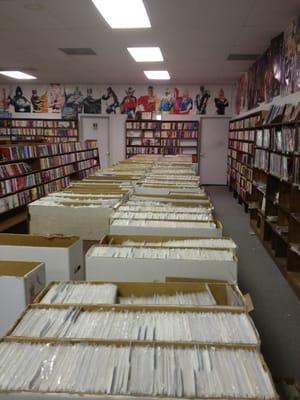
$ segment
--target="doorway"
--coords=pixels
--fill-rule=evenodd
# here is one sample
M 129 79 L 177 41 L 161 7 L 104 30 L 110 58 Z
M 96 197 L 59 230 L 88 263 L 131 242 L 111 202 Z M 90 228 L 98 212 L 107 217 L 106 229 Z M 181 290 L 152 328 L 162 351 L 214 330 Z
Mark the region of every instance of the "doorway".
M 228 141 L 229 117 L 201 117 L 201 135 L 200 178 L 201 184 L 216 185 L 226 185 L 227 179 L 227 155 Z
M 110 152 L 109 129 L 109 117 L 103 116 L 89 116 L 85 115 L 80 117 L 80 132 L 81 140 L 98 140 L 98 146 L 100 161 L 101 168 L 105 168 L 110 166 Z

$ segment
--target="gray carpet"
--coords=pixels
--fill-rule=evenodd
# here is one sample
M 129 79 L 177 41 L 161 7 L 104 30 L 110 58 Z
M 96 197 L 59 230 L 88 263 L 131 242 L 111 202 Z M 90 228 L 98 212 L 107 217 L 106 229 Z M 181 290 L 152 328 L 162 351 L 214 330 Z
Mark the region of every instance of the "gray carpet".
M 210 196 L 215 208 L 216 217 L 222 222 L 224 229 L 224 235 L 231 236 L 238 246 L 238 256 L 239 260 L 238 273 L 238 284 L 243 293 L 250 293 L 255 309 L 251 314 L 262 340 L 262 352 L 274 378 L 293 378 L 300 382 L 300 302 L 257 237 L 250 234 L 251 230 L 249 222 L 249 216 L 233 197 L 226 186 L 207 186 L 206 191 Z

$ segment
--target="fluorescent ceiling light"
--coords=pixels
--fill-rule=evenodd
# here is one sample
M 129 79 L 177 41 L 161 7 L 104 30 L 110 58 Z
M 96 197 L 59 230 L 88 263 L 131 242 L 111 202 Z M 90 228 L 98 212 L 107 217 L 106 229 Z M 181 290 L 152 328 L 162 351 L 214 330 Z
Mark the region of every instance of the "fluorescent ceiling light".
M 151 24 L 146 10 L 144 5 L 143 0 L 92 0 L 92 1 L 100 13 L 110 26 L 111 28 L 116 29 L 146 28 L 150 28 Z
M 144 73 L 148 79 L 159 80 L 169 80 L 170 78 L 169 72 L 164 70 L 160 71 L 144 71 Z
M 129 47 L 127 49 L 130 54 L 136 62 L 158 62 L 163 61 L 163 56 L 161 51 L 159 47 Z
M 16 79 L 25 80 L 33 79 L 37 79 L 36 77 L 20 71 L 0 71 L 0 75 L 1 74 L 8 77 Z

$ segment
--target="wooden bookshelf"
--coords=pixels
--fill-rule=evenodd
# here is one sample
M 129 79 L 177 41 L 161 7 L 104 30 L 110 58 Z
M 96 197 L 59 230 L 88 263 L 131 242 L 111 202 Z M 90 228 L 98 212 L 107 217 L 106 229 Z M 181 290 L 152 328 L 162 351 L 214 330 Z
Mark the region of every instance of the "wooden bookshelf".
M 0 232 L 12 226 L 15 221 L 19 222 L 21 214 L 23 220 L 26 213 L 26 205 L 33 201 L 50 193 L 64 189 L 69 185 L 71 180 L 75 180 L 85 178 L 97 169 L 100 165 L 97 143 L 96 141 L 87 141 L 83 143 L 77 142 L 54 144 L 17 144 L 13 143 L 5 145 L 0 145 L 0 213 L 1 217 Z
M 65 142 L 76 142 L 79 140 L 78 125 L 76 120 L 45 119 L 8 118 L 10 119 L 0 119 L 0 142 L 25 142 L 29 141 L 34 142 L 58 143 Z
M 251 226 L 262 242 L 264 246 L 296 292 L 300 295 L 300 151 L 300 120 L 288 121 L 284 119 L 284 107 L 280 107 L 280 114 L 270 119 L 270 112 L 259 117 L 258 113 L 233 121 L 230 126 L 229 139 L 228 168 L 228 186 L 234 193 L 235 197 L 241 197 L 241 202 L 244 202 L 246 210 L 250 209 L 250 222 Z M 247 167 L 252 172 L 247 176 L 252 176 L 251 191 L 246 191 L 246 197 L 243 191 L 239 190 L 239 179 L 248 179 L 243 172 L 239 174 L 238 164 L 242 156 L 240 150 L 249 139 L 244 136 L 249 128 L 241 130 L 247 120 L 251 119 L 256 126 L 251 126 L 251 142 L 253 150 L 251 156 L 252 164 Z M 256 124 L 255 118 L 261 122 Z M 232 147 L 233 139 L 236 143 Z
M 199 121 L 167 121 L 145 120 L 131 120 L 126 122 L 126 158 L 129 158 L 134 155 L 139 154 L 150 154 L 173 155 L 180 154 L 187 155 L 191 155 L 194 163 L 198 163 L 199 133 Z
M 229 132 L 228 149 L 227 178 L 228 186 L 240 203 L 244 204 L 246 210 L 247 210 L 251 201 L 253 186 L 253 173 L 254 151 L 255 133 L 256 127 L 260 122 L 262 117 L 261 113 L 256 113 L 252 115 L 230 121 Z

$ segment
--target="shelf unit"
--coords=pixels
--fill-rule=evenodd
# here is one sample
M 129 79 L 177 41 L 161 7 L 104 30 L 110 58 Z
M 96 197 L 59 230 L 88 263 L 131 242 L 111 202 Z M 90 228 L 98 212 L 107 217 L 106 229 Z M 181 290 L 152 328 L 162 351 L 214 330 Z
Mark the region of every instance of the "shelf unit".
M 126 159 L 136 154 L 150 154 L 173 155 L 178 154 L 191 155 L 194 163 L 198 163 L 199 133 L 199 121 L 166 121 L 144 120 L 126 121 Z
M 300 124 L 299 120 L 284 122 L 283 117 L 284 113 L 269 123 L 263 123 L 269 118 L 264 114 L 257 114 L 233 121 L 230 125 L 228 163 L 228 186 L 245 206 L 246 210 L 250 209 L 250 224 L 275 262 L 300 297 Z M 246 191 L 246 197 L 240 192 L 238 179 L 245 179 L 245 173 L 238 174 L 239 170 L 236 166 L 241 158 L 239 147 L 244 145 L 247 141 L 244 135 L 247 131 L 251 134 L 250 142 L 252 146 L 251 163 L 247 167 L 248 173 L 252 178 L 251 183 L 251 191 Z M 254 125 L 245 129 L 245 123 L 249 125 L 249 119 Z M 238 142 L 233 145 L 239 149 L 231 150 L 233 141 Z
M 0 142 L 24 142 L 29 141 L 53 143 L 70 142 L 77 142 L 79 139 L 77 120 L 44 119 L 38 119 L 12 118 L 10 119 L 0 119 Z
M 253 186 L 253 173 L 254 153 L 255 131 L 257 125 L 261 123 L 262 113 L 256 113 L 248 117 L 237 119 L 230 122 L 229 129 L 228 151 L 227 174 L 227 180 L 230 190 L 233 191 L 234 197 L 238 199 L 239 203 L 243 203 L 247 211 L 251 201 Z
M 97 143 L 96 141 L 87 141 L 83 143 L 78 142 L 54 144 L 12 144 L 0 146 L 0 212 L 1 218 L 0 231 L 5 230 L 14 225 L 16 220 L 20 223 L 20 215 L 22 215 L 24 221 L 27 217 L 26 205 L 33 201 L 50 193 L 61 190 L 68 186 L 71 180 L 82 179 L 96 170 L 100 165 Z

